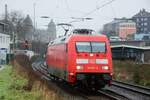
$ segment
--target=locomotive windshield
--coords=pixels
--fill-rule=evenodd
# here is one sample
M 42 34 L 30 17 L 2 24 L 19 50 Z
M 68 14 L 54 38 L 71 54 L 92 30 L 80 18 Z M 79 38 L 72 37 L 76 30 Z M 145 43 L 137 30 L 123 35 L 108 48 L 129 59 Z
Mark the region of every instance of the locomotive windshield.
M 77 52 L 88 52 L 95 53 L 100 52 L 105 53 L 106 51 L 106 49 L 105 42 L 76 42 L 76 46 Z
M 91 46 L 90 42 L 77 42 L 76 45 L 78 53 L 79 52 L 91 52 Z
M 105 43 L 103 42 L 91 42 L 92 52 L 105 52 Z

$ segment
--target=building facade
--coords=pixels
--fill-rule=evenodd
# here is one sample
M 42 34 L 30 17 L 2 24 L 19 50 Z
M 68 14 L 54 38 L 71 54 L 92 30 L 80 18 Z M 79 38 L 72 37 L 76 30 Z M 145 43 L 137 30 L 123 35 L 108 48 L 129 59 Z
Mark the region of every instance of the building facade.
M 3 33 L 4 31 L 4 23 L 0 22 L 0 33 Z
M 52 19 L 48 25 L 47 34 L 48 32 L 48 40 L 50 41 L 55 39 L 57 35 L 56 34 L 56 26 L 53 20 Z
M 113 36 L 117 35 L 117 32 L 116 34 L 118 25 L 120 22 L 120 20 L 114 19 L 113 21 L 108 23 L 104 25 L 103 30 L 103 34 L 106 34 L 108 36 Z
M 5 64 L 6 62 L 6 57 L 9 52 L 10 54 L 10 35 L 8 35 L 0 33 L 0 64 Z
M 131 20 L 131 19 L 122 18 L 120 19 L 115 19 L 111 22 L 104 25 L 103 32 L 104 33 L 109 36 L 119 36 L 121 39 L 126 40 L 128 37 L 128 35 L 132 35 L 136 33 L 136 23 Z
M 130 35 L 131 36 L 136 33 L 136 25 L 133 21 L 129 20 L 127 20 L 127 21 L 119 23 L 119 26 L 117 32 L 120 38 L 126 40 L 127 38 L 130 39 Z
M 33 37 L 34 32 L 33 23 L 29 15 L 27 15 L 23 22 L 23 35 L 24 33 L 23 37 L 20 38 L 24 38 L 24 40 L 32 41 L 35 37 L 34 35 Z
M 150 35 L 150 13 L 148 12 L 144 9 L 141 9 L 143 10 L 139 10 L 141 11 L 132 17 L 133 19 L 136 23 L 137 33 L 144 33 L 148 34 L 149 33 Z

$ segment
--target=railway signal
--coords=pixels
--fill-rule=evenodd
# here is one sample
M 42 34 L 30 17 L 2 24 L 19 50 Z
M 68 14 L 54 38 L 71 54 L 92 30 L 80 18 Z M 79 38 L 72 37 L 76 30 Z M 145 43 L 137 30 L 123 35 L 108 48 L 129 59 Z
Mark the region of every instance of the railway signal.
M 27 51 L 29 48 L 29 44 L 28 40 L 25 40 L 25 42 L 24 46 Z

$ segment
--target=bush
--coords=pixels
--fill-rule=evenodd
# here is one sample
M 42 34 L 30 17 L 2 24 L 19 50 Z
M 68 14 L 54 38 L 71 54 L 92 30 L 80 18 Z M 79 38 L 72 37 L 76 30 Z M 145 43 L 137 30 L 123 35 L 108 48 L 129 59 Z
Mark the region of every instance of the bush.
M 114 75 L 114 79 L 124 81 L 133 83 L 141 85 L 150 87 L 150 76 L 149 78 L 150 71 L 150 67 L 149 67 L 150 65 L 146 64 L 148 65 L 144 64 L 136 64 L 135 62 L 131 61 L 119 61 L 115 60 L 113 61 Z

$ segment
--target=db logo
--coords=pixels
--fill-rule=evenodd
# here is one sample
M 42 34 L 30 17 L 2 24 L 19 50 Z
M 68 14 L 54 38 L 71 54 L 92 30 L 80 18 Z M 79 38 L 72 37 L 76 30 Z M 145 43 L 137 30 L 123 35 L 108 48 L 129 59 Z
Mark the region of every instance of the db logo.
M 91 64 L 95 64 L 95 59 L 89 59 L 89 63 Z

